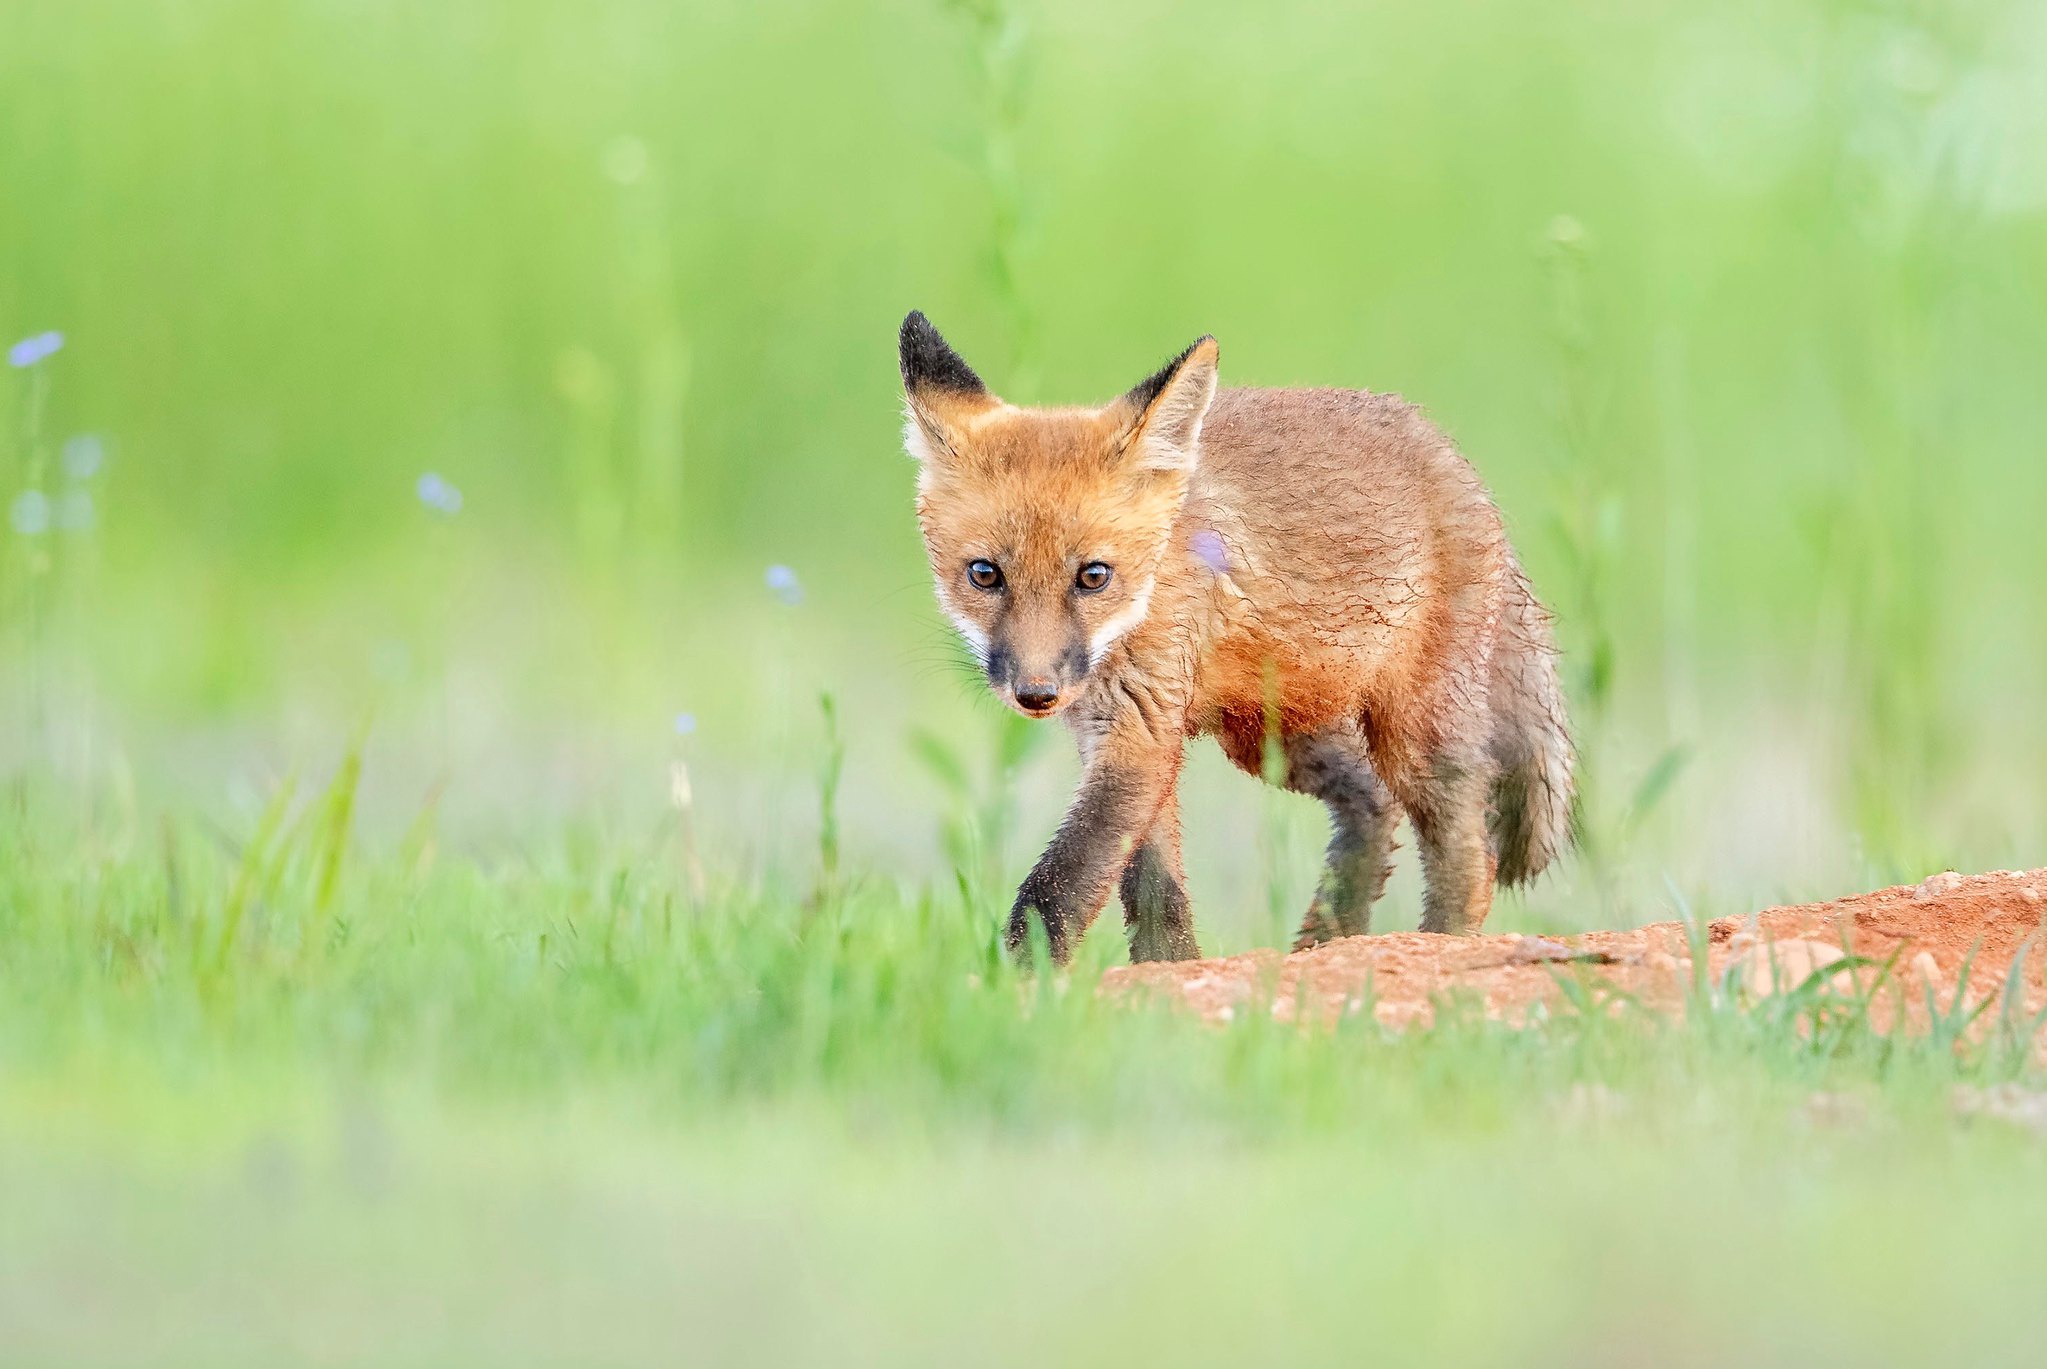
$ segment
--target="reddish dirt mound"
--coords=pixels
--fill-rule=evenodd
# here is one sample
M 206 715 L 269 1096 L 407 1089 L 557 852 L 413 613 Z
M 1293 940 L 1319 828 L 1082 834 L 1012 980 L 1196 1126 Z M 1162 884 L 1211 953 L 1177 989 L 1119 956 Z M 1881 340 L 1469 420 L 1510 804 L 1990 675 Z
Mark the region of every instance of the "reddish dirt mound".
M 1154 992 L 1169 996 L 1213 1020 L 1227 1020 L 1260 1004 L 1282 1020 L 1304 1015 L 1327 1022 L 1371 1006 L 1381 1024 L 1403 1026 L 1432 1021 L 1439 1000 L 1466 997 L 1491 1016 L 1519 1024 L 1535 1004 L 1554 1003 L 1563 992 L 1559 978 L 1582 974 L 1604 982 L 1641 1004 L 1668 1011 L 1680 1011 L 1695 970 L 1684 925 L 1669 921 L 1626 932 L 1598 932 L 1555 940 L 1517 935 L 1458 937 L 1415 932 L 1353 937 L 1290 956 L 1267 950 L 1223 959 L 1127 966 L 1106 972 L 1104 993 Z M 1755 996 L 1793 987 L 1844 951 L 1883 962 L 1899 949 L 1892 980 L 1904 991 L 1879 994 L 1872 1011 L 1885 1026 L 1901 1001 L 1908 1016 L 1924 1019 L 1924 984 L 1931 983 L 1943 1008 L 1952 1005 L 1962 963 L 1976 947 L 1968 983 L 1969 1001 L 1999 992 L 2014 958 L 2041 929 L 2047 906 L 2047 869 L 1966 876 L 1954 874 L 1821 904 L 1774 908 L 1709 924 L 1706 951 L 1712 981 Z M 2047 1005 L 2047 949 L 2035 948 L 2023 970 L 2028 1009 Z M 1875 981 L 1875 970 L 1856 971 L 1865 986 Z

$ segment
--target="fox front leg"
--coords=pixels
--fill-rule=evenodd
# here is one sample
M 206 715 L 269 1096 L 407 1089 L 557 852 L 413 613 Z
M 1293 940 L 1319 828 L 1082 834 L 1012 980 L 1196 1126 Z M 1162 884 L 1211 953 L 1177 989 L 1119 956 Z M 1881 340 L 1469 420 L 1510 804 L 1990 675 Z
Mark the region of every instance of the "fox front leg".
M 1062 966 L 1070 960 L 1075 944 L 1105 904 L 1118 881 L 1138 853 L 1177 777 L 1179 747 L 1111 736 L 1093 751 L 1080 789 L 1056 835 L 1019 889 L 1008 924 L 1007 943 L 1012 955 L 1028 964 L 1033 922 L 1042 927 L 1051 961 Z
M 1126 932 L 1132 962 L 1189 960 L 1199 957 L 1186 890 L 1175 784 L 1166 794 L 1148 832 L 1122 873 L 1119 890 L 1125 914 Z

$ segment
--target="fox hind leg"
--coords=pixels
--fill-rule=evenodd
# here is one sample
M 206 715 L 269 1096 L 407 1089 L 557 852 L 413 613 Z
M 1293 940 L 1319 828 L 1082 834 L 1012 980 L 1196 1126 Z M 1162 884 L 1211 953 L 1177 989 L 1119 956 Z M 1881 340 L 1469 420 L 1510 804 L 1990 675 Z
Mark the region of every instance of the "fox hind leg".
M 1469 935 L 1480 930 L 1491 908 L 1496 862 L 1487 834 L 1486 817 L 1495 768 L 1483 752 L 1443 749 L 1431 757 L 1421 775 L 1405 787 L 1403 795 L 1415 829 L 1425 881 L 1422 931 Z
M 1288 739 L 1286 788 L 1321 799 L 1332 813 L 1332 836 L 1316 891 L 1293 946 L 1300 951 L 1337 937 L 1367 934 L 1372 905 L 1383 893 L 1390 871 L 1401 806 L 1373 768 L 1362 731 L 1345 726 Z

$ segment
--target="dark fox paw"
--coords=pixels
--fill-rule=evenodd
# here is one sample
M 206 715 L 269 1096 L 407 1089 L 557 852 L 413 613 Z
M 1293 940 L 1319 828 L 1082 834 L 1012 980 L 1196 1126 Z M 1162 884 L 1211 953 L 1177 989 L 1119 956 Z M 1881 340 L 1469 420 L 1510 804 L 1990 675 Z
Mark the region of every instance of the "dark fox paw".
M 1339 934 L 1333 921 L 1322 904 L 1318 899 L 1309 909 L 1295 937 L 1291 949 L 1296 952 L 1309 950 L 1336 938 Z
M 1308 950 L 1336 939 L 1367 934 L 1369 930 L 1369 909 L 1348 916 L 1332 908 L 1326 899 L 1318 895 L 1312 903 L 1296 935 L 1291 949 L 1296 952 Z

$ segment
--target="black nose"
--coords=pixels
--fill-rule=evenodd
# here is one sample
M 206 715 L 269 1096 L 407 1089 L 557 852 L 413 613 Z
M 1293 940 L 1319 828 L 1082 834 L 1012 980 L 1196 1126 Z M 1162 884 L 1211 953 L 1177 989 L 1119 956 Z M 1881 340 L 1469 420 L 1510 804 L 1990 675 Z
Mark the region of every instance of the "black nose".
M 1031 711 L 1045 711 L 1056 703 L 1058 695 L 1056 688 L 1047 680 L 1029 680 L 1017 683 L 1014 696 L 1020 706 Z

